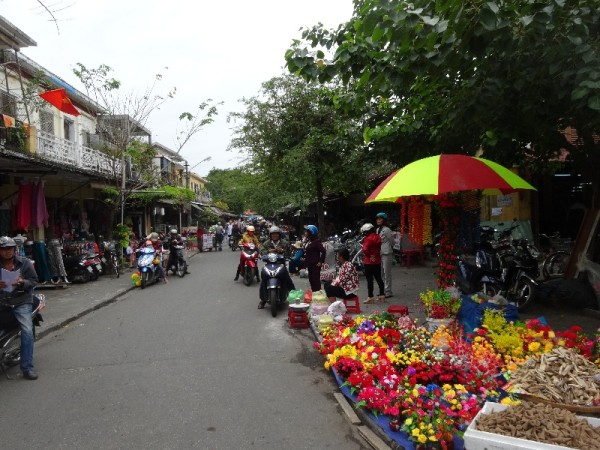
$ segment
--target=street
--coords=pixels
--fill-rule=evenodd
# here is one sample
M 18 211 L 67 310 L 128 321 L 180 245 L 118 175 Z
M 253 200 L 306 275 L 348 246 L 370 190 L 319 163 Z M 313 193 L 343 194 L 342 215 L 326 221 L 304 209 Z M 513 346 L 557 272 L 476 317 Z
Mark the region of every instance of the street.
M 346 421 L 333 397 L 337 387 L 329 373 L 323 370 L 323 358 L 312 349 L 314 338 L 311 330 L 291 330 L 287 323 L 285 309 L 274 320 L 268 308 L 258 311 L 258 286 L 254 284 L 250 287 L 232 281 L 239 254 L 226 249 L 218 253 L 202 253 L 190 259 L 191 274 L 182 279 L 170 277 L 169 282 L 131 291 L 116 302 L 82 317 L 66 327 L 42 337 L 36 344 L 34 362 L 40 374 L 39 381 L 0 378 L 0 388 L 3 412 L 0 427 L 3 448 L 19 449 L 126 448 L 200 448 L 221 449 L 244 448 L 278 449 L 285 448 L 367 448 L 353 427 Z

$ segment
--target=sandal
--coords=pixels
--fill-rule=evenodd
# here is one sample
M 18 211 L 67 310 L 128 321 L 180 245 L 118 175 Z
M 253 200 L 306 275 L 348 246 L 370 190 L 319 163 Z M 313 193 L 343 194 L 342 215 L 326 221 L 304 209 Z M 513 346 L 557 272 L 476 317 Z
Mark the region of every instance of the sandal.
M 258 309 L 264 309 L 265 305 L 262 301 L 258 304 Z

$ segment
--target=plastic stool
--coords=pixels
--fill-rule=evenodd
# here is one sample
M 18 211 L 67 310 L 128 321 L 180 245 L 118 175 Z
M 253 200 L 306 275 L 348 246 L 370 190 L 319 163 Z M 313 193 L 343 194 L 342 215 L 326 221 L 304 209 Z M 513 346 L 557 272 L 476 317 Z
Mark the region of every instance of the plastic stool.
M 352 313 L 360 314 L 361 310 L 360 309 L 360 304 L 358 296 L 355 295 L 346 299 L 342 299 L 346 307 L 347 312 Z
M 390 305 L 387 310 L 388 313 L 393 314 L 400 316 L 407 316 L 408 314 L 408 308 L 407 306 L 399 305 Z
M 291 309 L 288 309 L 288 319 L 291 328 L 309 328 L 308 314 L 304 311 L 295 311 Z

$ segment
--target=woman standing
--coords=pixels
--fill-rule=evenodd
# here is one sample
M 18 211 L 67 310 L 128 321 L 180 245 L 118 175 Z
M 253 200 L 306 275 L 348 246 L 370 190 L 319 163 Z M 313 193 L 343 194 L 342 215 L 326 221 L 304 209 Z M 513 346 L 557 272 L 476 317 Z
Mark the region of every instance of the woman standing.
M 381 237 L 375 231 L 374 226 L 370 223 L 366 223 L 360 228 L 364 238 L 362 246 L 364 269 L 367 282 L 368 297 L 364 303 L 369 304 L 375 303 L 374 292 L 374 285 L 373 280 L 377 281 L 379 292 L 377 302 L 381 303 L 385 303 L 384 284 L 381 275 Z
M 318 237 L 318 230 L 316 226 L 312 225 L 307 225 L 305 228 L 305 235 L 307 242 L 305 249 L 305 261 L 304 263 L 308 271 L 308 276 L 311 289 L 314 292 L 321 290 L 321 286 L 320 273 L 322 264 L 325 263 L 326 251 L 321 241 Z
M 393 252 L 393 234 L 387 223 L 387 214 L 381 212 L 376 215 L 377 233 L 381 238 L 382 244 L 381 243 L 382 278 L 384 282 L 385 299 L 393 296 L 392 291 L 392 273 L 391 275 Z

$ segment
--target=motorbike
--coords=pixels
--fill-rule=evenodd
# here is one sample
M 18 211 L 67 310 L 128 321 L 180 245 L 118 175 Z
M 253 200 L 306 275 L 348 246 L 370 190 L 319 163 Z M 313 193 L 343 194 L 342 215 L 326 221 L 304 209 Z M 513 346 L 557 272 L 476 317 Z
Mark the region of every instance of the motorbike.
M 99 256 L 101 260 L 103 268 L 104 273 L 109 274 L 119 279 L 120 273 L 120 265 L 115 243 L 106 241 L 101 244 Z
M 239 245 L 240 235 L 238 234 L 232 234 L 229 238 L 228 244 L 231 250 L 234 251 L 238 250 L 240 248 Z
M 185 258 L 184 247 L 183 243 L 176 240 L 172 240 L 169 245 L 169 249 L 168 270 L 172 270 L 173 274 L 183 278 L 187 272 L 187 263 Z
M 278 309 L 287 299 L 288 294 L 288 290 L 281 277 L 285 270 L 285 256 L 277 253 L 269 253 L 260 258 L 266 263 L 261 272 L 261 278 L 265 280 L 266 290 L 260 290 L 260 295 L 261 301 L 266 302 L 270 304 L 272 317 L 276 317 Z
M 85 255 L 78 255 L 74 256 L 65 256 L 63 259 L 64 266 L 69 280 L 76 283 L 85 283 L 92 280 L 93 277 L 97 277 L 91 265 L 91 262 L 87 259 Z
M 10 306 L 4 306 L 0 305 L 0 368 L 8 379 L 10 379 L 6 371 L 9 368 L 18 365 L 20 361 L 21 332 L 18 323 L 10 310 Z M 36 327 L 40 326 L 43 319 L 41 313 L 45 306 L 45 295 L 34 293 L 33 298 L 32 316 L 33 322 L 33 334 L 35 340 L 36 332 Z
M 89 267 L 91 267 L 92 271 L 91 281 L 94 281 L 98 279 L 100 275 L 104 274 L 104 268 L 103 268 L 101 259 L 98 253 L 92 252 L 88 252 L 84 257 L 85 259 L 84 264 Z
M 516 305 L 519 311 L 525 310 L 534 300 L 537 293 L 539 269 L 537 260 L 531 250 L 531 246 L 526 239 L 511 240 L 503 239 L 497 241 L 493 240 L 495 230 L 482 226 L 482 241 L 473 258 L 467 255 L 458 256 L 456 283 L 460 290 L 465 294 L 471 294 L 482 292 L 490 296 L 500 295 Z
M 156 251 L 153 247 L 144 247 L 138 250 L 138 259 L 137 263 L 140 274 L 140 285 L 142 289 L 151 283 L 158 282 L 160 273 L 159 274 L 158 266 L 160 263 L 160 258 Z
M 246 286 L 250 286 L 252 283 L 254 278 L 258 278 L 258 267 L 257 263 L 259 255 L 258 254 L 258 249 L 254 243 L 244 243 L 242 247 L 240 262 L 240 272 L 243 281 Z

